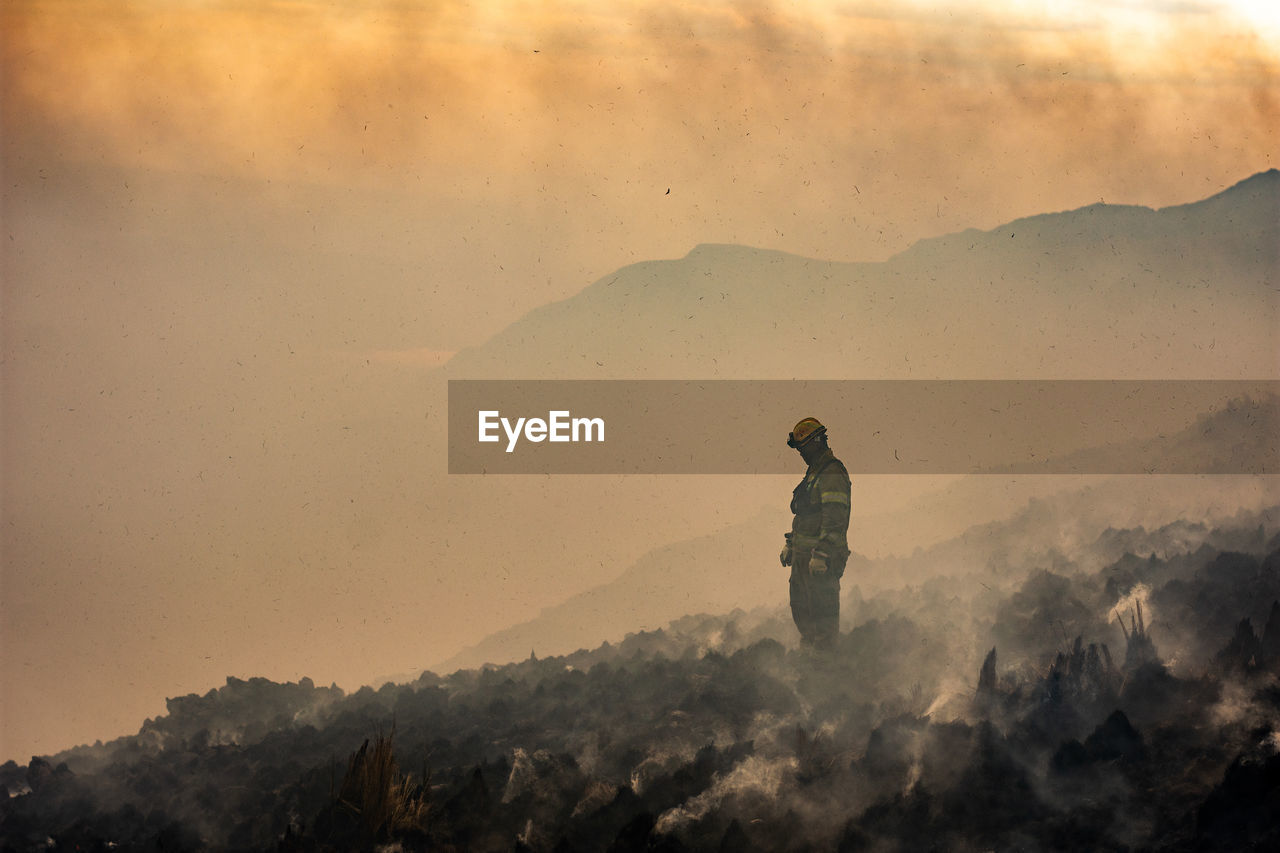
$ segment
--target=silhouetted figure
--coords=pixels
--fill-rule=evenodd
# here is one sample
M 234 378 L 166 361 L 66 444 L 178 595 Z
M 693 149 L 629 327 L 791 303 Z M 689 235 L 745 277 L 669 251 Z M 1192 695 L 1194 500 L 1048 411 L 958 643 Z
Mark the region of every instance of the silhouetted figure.
M 850 517 L 850 480 L 845 466 L 834 456 L 827 443 L 826 429 L 816 418 L 805 418 L 798 423 L 788 437 L 788 445 L 796 449 L 808 465 L 804 479 L 794 489 L 791 504 L 794 519 L 780 558 L 783 565 L 791 567 L 790 600 L 793 618 L 805 646 L 831 648 L 838 634 L 840 581 L 848 558 L 847 533 Z

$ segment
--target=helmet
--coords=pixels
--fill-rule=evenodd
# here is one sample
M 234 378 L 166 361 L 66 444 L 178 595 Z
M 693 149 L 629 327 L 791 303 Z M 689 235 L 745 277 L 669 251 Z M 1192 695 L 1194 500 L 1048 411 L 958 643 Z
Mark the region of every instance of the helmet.
M 826 434 L 826 428 L 816 418 L 808 417 L 798 422 L 789 434 L 787 443 L 789 447 L 799 448 L 817 436 Z

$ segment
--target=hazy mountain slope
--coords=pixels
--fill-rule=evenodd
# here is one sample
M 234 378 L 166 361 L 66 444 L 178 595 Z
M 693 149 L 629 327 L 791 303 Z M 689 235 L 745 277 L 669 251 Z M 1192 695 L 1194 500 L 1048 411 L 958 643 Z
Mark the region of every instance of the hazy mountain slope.
M 781 514 L 783 509 L 763 512 L 749 520 L 702 537 L 657 548 L 627 568 L 618 578 L 571 597 L 530 620 L 499 631 L 432 668 L 440 672 L 520 659 L 531 654 L 564 654 L 603 642 L 620 640 L 626 633 L 657 628 L 686 614 L 727 612 L 735 608 L 750 608 L 775 600 L 784 594 L 788 570 L 780 566 L 775 555 L 790 520 Z
M 1242 509 L 1257 509 L 1280 501 L 1280 483 L 1276 477 L 1034 477 L 1010 478 L 986 475 L 962 479 L 946 496 L 893 513 L 875 515 L 856 506 L 849 536 L 856 557 L 850 562 L 849 581 L 874 589 L 882 584 L 924 580 L 935 572 L 987 571 L 1000 576 L 1031 568 L 1037 559 L 1049 565 L 1081 559 L 1085 548 L 1107 528 L 1119 526 L 1157 527 L 1181 516 L 1221 521 Z M 621 575 L 542 611 L 537 617 L 492 634 L 435 667 L 441 671 L 519 659 L 530 652 L 562 654 L 634 631 L 657 627 L 692 612 L 721 612 L 786 600 L 786 572 L 772 560 L 790 520 L 783 494 L 776 504 L 744 522 L 704 536 L 655 549 L 627 568 Z M 1278 399 L 1240 402 L 1201 417 L 1188 428 L 1140 442 L 1140 446 L 1121 445 L 1093 449 L 1075 457 L 1086 470 L 1103 470 L 1098 461 L 1140 452 L 1155 464 L 1167 458 L 1189 463 L 1243 454 L 1274 465 Z M 950 539 L 936 543 L 916 541 L 917 554 L 872 560 L 857 556 L 866 537 L 875 554 L 887 536 L 910 542 L 909 533 L 926 519 L 933 529 L 947 529 L 942 513 L 954 513 L 970 522 Z M 983 517 L 972 514 L 975 506 L 991 507 Z M 1269 431 L 1255 428 L 1259 418 L 1273 426 Z M 1009 565 L 1007 555 L 1017 555 L 1021 562 Z
M 1272 531 L 1280 519 L 1273 505 L 1280 496 L 1280 488 L 1261 486 L 1250 478 L 1161 478 L 1135 484 L 1132 480 L 1113 480 L 1030 500 L 1005 519 L 975 525 L 956 536 L 907 555 L 868 559 L 854 552 L 843 580 L 846 593 L 856 586 L 863 592 L 925 582 L 935 575 L 974 575 L 993 588 L 1009 584 L 1037 568 L 1097 567 L 1102 561 L 1118 559 L 1125 550 L 1159 551 L 1170 547 L 1195 549 L 1206 532 L 1165 530 L 1188 507 L 1187 517 L 1205 518 L 1206 523 L 1266 524 Z M 707 536 L 657 549 L 628 568 L 618 579 L 583 592 L 525 622 L 497 632 L 430 668 L 440 672 L 522 659 L 530 655 L 564 654 L 602 642 L 616 642 L 629 633 L 656 628 L 690 613 L 719 613 L 761 606 L 787 606 L 787 571 L 778 565 L 773 551 L 786 522 L 767 512 L 747 522 Z M 1117 542 L 1107 531 L 1131 524 L 1151 530 L 1150 537 Z M 1253 547 L 1264 548 L 1266 535 Z
M 1043 460 L 1046 469 L 1073 471 L 1121 471 L 1163 474 L 1181 474 L 1208 471 L 1275 475 L 1280 471 L 1280 398 L 1270 395 L 1257 399 L 1245 398 L 1231 400 L 1219 410 L 1203 413 L 1187 428 L 1079 450 L 1059 458 Z M 987 473 L 1003 473 L 1009 469 L 996 469 Z
M 986 232 L 968 231 L 922 242 L 882 264 L 835 263 L 739 246 L 700 245 L 682 259 L 641 263 L 620 269 L 569 299 L 532 312 L 481 346 L 460 352 L 445 368 L 450 377 L 586 377 L 862 378 L 867 377 L 1259 377 L 1275 375 L 1274 338 L 1280 302 L 1276 286 L 1280 220 L 1280 171 L 1270 169 L 1204 201 L 1159 210 L 1098 204 L 1072 211 L 1029 217 Z
M 1161 554 L 1123 555 L 1085 571 L 1037 571 L 1002 590 L 941 574 L 924 589 L 852 597 L 850 622 L 832 650 L 820 656 L 784 646 L 784 618 L 738 614 L 698 617 L 564 657 L 527 657 L 518 663 L 345 693 L 333 687 L 229 678 L 219 689 L 169 700 L 166 714 L 145 722 L 136 735 L 0 768 L 0 848 L 18 851 L 54 849 L 352 851 L 399 850 L 809 850 L 929 848 L 944 838 L 948 849 L 1273 850 L 1280 838 L 1273 816 L 1280 757 L 1274 735 L 1280 714 L 1280 540 L 1237 526 L 1214 528 L 1183 519 L 1163 531 L 1108 531 L 1105 548 L 1161 544 Z M 1143 595 L 1147 620 L 1122 633 L 1114 612 L 1135 613 Z
M 961 478 L 943 490 L 921 497 L 899 510 L 881 511 L 874 506 L 856 505 L 850 537 L 858 553 L 871 556 L 851 570 L 848 581 L 872 590 L 888 582 L 921 582 L 935 572 L 966 568 L 1007 572 L 1009 555 L 1020 555 L 1019 569 L 1081 559 L 1082 549 L 1112 526 L 1158 528 L 1177 517 L 1195 517 L 1215 524 L 1280 502 L 1280 477 L 1221 476 L 983 475 Z M 784 492 L 777 493 L 775 503 L 741 523 L 699 537 L 655 548 L 616 577 L 542 611 L 538 616 L 492 634 L 435 667 L 440 671 L 519 659 L 530 653 L 562 654 L 634 631 L 651 629 L 689 613 L 712 613 L 786 602 L 785 571 L 773 562 L 781 534 L 791 522 Z M 1203 416 L 1188 428 L 1135 443 L 1095 448 L 1067 457 L 1083 470 L 1100 470 L 1133 456 L 1211 466 L 1242 454 L 1274 469 L 1277 399 L 1240 402 Z M 1258 418 L 1271 425 L 1270 432 L 1256 428 Z
M 1208 283 L 1219 289 L 1235 286 L 1256 292 L 1275 276 L 1280 250 L 1274 238 L 1280 214 L 1280 170 L 1272 169 L 1247 178 L 1227 190 L 1200 201 L 1155 210 L 1139 206 L 1098 203 L 1076 210 L 1021 218 L 987 232 L 971 229 L 959 233 L 920 241 L 892 260 L 921 265 L 982 263 L 989 258 L 1002 257 L 1010 268 L 1033 274 L 1052 264 L 1062 269 L 1093 273 L 1132 253 L 1150 255 L 1142 260 L 1163 276 L 1170 291 L 1183 284 L 1195 289 L 1206 284 L 1178 271 L 1190 265 L 1221 265 L 1223 270 L 1245 271 L 1244 277 L 1226 276 Z M 1086 288 L 1095 283 L 1086 278 L 1081 283 Z

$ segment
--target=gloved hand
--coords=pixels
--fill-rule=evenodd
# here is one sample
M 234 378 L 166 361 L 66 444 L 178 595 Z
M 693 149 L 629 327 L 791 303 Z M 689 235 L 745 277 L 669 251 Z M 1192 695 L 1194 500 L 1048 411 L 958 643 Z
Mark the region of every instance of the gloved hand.
M 827 555 L 820 551 L 814 551 L 809 562 L 809 570 L 810 574 L 825 574 L 828 569 Z
M 786 541 L 780 555 L 780 561 L 782 566 L 787 567 L 792 565 L 793 551 L 789 533 L 786 536 Z

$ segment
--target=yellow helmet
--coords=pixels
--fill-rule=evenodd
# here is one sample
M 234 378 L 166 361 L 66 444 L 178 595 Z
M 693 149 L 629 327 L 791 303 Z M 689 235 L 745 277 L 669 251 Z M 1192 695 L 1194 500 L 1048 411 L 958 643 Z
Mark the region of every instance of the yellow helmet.
M 798 448 L 807 443 L 817 435 L 825 435 L 827 429 L 816 418 L 806 417 L 798 422 L 789 434 L 787 443 L 789 447 Z

